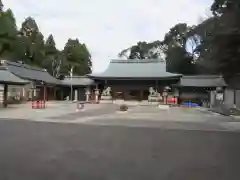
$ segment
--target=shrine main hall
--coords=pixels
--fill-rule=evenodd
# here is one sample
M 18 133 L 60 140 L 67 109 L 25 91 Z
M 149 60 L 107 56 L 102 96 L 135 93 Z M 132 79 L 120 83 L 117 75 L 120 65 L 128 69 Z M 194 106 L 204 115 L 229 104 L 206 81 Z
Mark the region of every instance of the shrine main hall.
M 206 75 L 184 76 L 180 74 L 171 73 L 166 71 L 166 64 L 164 61 L 157 59 L 130 59 L 126 60 L 111 60 L 106 70 L 101 73 L 94 73 L 79 77 L 68 77 L 63 81 L 67 84 L 71 84 L 75 93 L 73 93 L 74 98 L 71 99 L 97 102 L 104 100 L 123 100 L 128 101 L 132 100 L 139 101 L 150 101 L 161 102 L 165 104 L 170 103 L 178 104 L 187 101 L 199 102 L 200 104 L 204 102 L 209 102 L 213 103 L 217 88 L 225 89 L 226 84 L 223 78 L 218 75 Z
M 99 93 L 101 97 L 100 98 L 111 95 L 113 100 L 119 99 L 128 100 L 136 100 L 140 101 L 145 100 L 149 100 L 149 95 L 155 96 L 159 96 L 159 100 L 163 100 L 162 96 L 165 94 L 163 93 L 167 91 L 173 95 L 178 92 L 171 88 L 171 84 L 176 84 L 180 81 L 181 74 L 170 73 L 166 71 L 166 66 L 165 62 L 161 60 L 148 59 L 144 60 L 132 59 L 130 60 L 112 60 L 107 68 L 104 72 L 100 73 L 95 73 L 86 75 L 91 79 L 98 85 Z M 105 94 L 109 92 L 111 94 Z

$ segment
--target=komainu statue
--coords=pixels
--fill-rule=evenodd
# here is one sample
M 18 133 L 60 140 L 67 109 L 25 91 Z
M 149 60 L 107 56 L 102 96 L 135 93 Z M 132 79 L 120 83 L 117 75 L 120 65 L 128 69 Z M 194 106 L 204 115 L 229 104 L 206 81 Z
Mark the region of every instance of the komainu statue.
M 149 92 L 148 101 L 151 102 L 158 102 L 162 100 L 161 94 L 157 92 L 159 91 L 155 90 L 153 89 L 155 88 L 151 87 L 149 88 Z
M 101 97 L 101 100 L 108 100 L 112 99 L 111 92 L 111 87 L 107 87 L 107 88 L 103 90 Z

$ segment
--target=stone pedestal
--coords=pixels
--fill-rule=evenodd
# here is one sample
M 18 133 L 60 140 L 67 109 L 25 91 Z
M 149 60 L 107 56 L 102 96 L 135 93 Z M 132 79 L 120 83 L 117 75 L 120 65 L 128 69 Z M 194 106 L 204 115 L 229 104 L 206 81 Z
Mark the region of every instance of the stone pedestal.
M 112 97 L 110 96 L 104 96 L 102 95 L 100 99 L 100 103 L 112 103 Z
M 103 100 L 112 100 L 112 96 L 106 96 L 102 95 L 100 99 Z

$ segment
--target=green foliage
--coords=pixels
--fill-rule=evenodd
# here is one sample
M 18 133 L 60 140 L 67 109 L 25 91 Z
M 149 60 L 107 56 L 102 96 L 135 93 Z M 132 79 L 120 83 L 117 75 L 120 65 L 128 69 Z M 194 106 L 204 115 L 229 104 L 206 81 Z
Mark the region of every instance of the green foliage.
M 3 6 L 4 8 L 2 1 L 0 0 L 0 12 L 4 11 L 3 10 Z
M 65 73 L 65 74 L 70 72 L 72 67 L 73 69 L 73 73 L 76 74 L 80 75 L 84 75 L 91 72 L 91 67 L 92 65 L 91 60 L 91 56 L 85 44 L 81 44 L 78 39 L 69 39 L 66 44 L 63 51 L 64 58 L 62 67 L 62 72 Z
M 212 35 L 212 40 L 211 42 L 212 46 L 210 55 L 210 59 L 214 62 L 214 65 L 216 72 L 221 73 L 226 76 L 232 76 L 240 73 L 240 69 L 238 68 L 240 65 L 239 54 L 240 56 L 240 24 L 239 20 L 240 14 L 240 2 L 237 0 L 215 0 L 211 8 L 213 13 L 218 19 L 221 25 L 220 27 L 216 26 L 217 31 Z
M 0 11 L 0 49 L 0 57 L 3 58 L 7 59 L 11 58 L 12 55 L 13 57 L 13 51 L 12 53 L 14 43 L 13 43 L 17 35 L 17 29 L 15 19 L 13 14 L 11 10 L 9 8 L 6 12 Z
M 166 49 L 165 49 L 167 69 L 170 72 L 185 74 L 196 74 L 196 65 L 194 61 L 193 54 L 186 51 L 186 44 L 189 37 L 187 36 L 189 31 L 191 30 L 191 27 L 189 27 L 184 23 L 180 23 L 171 28 L 169 32 L 165 35 L 163 42 L 164 45 L 165 43 Z
M 79 75 L 84 75 L 91 72 L 92 63 L 91 62 L 91 56 L 89 51 L 87 47 L 84 43 L 82 45 L 77 39 L 75 40 L 69 39 L 65 46 L 64 50 L 61 51 L 56 48 L 56 44 L 53 35 L 50 35 L 44 42 L 44 36 L 40 31 L 38 26 L 35 20 L 31 17 L 26 18 L 21 27 L 20 30 L 17 29 L 16 22 L 13 14 L 11 10 L 3 11 L 3 6 L 1 6 L 1 0 L 0 1 L 0 58 L 9 60 L 14 61 L 21 61 L 27 64 L 47 69 L 48 72 L 54 76 L 60 76 L 60 72 L 65 75 L 69 75 L 69 71 L 73 66 L 74 70 L 74 74 Z
M 119 55 L 121 57 L 125 56 L 129 59 L 158 59 L 158 58 L 166 60 L 167 70 L 170 72 L 186 74 L 194 74 L 196 73 L 196 69 L 194 61 L 193 56 L 187 52 L 185 48 L 187 39 L 188 39 L 188 33 L 191 29 L 191 27 L 187 26 L 188 25 L 184 23 L 180 23 L 171 28 L 167 34 L 166 32 L 166 34 L 163 41 L 155 41 L 150 43 L 144 42 L 139 42 L 135 45 L 121 52 Z M 126 55 L 129 50 L 129 56 Z
M 164 57 L 167 65 L 167 70 L 171 72 L 176 72 L 184 74 L 222 74 L 229 77 L 240 73 L 240 69 L 238 68 L 240 65 L 240 23 L 239 19 L 240 15 L 240 0 L 214 0 L 211 9 L 213 16 L 196 25 L 191 27 L 184 23 L 180 23 L 171 28 L 162 41 L 157 41 L 155 48 L 159 49 L 162 51 L 156 55 L 153 57 Z M 149 54 L 152 50 L 151 43 L 144 42 L 144 44 L 137 44 L 119 53 L 121 57 L 144 59 L 149 58 Z
M 57 70 L 59 62 L 59 56 L 60 52 L 57 50 L 54 38 L 52 34 L 47 38 L 45 45 L 44 44 L 45 57 L 42 62 L 41 65 L 43 68 L 47 69 L 48 72 L 54 76 L 56 76 L 58 74 Z

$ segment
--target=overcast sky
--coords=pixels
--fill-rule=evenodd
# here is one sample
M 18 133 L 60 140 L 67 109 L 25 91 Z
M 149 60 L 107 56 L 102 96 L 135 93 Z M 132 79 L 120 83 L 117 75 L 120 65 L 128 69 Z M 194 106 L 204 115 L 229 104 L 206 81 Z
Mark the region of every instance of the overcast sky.
M 134 44 L 139 41 L 148 41 L 161 40 L 166 32 L 173 26 L 179 22 L 185 22 L 191 24 L 198 23 L 200 18 L 206 15 L 212 0 L 70 0 L 66 1 L 60 0 L 2 0 L 6 8 L 10 8 L 14 11 L 18 27 L 27 16 L 32 16 L 36 21 L 41 31 L 46 38 L 49 34 L 53 33 L 58 48 L 62 49 L 68 38 L 77 38 L 82 42 L 86 43 L 92 55 L 93 65 L 93 71 L 98 72 L 103 71 L 107 66 L 110 60 L 117 57 L 118 53 L 122 50 Z

